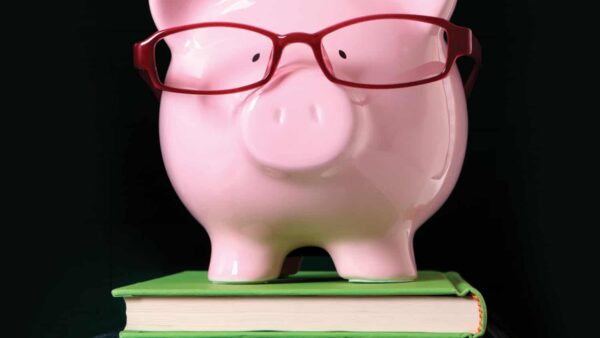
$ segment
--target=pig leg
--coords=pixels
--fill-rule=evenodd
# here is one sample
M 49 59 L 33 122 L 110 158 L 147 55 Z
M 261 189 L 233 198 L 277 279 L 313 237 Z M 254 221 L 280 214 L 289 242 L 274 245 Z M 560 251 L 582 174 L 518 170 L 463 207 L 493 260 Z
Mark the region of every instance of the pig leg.
M 225 283 L 255 283 L 264 282 L 278 278 L 282 269 L 283 262 L 286 255 L 289 251 L 277 246 L 277 243 L 270 244 L 250 238 L 241 236 L 224 236 L 219 238 L 211 238 L 211 243 L 212 249 L 209 269 L 208 274 L 209 278 L 212 282 Z
M 413 231 L 406 229 L 393 231 L 382 238 L 376 238 L 341 240 L 326 247 L 334 262 L 336 269 L 340 276 L 353 282 L 375 283 L 380 282 L 403 282 L 415 280 L 417 273 L 412 244 Z

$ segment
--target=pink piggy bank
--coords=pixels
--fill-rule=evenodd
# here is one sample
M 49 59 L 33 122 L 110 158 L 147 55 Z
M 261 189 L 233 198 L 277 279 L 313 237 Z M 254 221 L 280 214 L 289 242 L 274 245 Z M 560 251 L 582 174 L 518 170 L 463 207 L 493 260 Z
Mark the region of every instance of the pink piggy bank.
M 416 230 L 445 202 L 457 181 L 465 153 L 467 137 L 467 115 L 465 87 L 454 61 L 461 56 L 479 57 L 477 42 L 469 29 L 448 23 L 457 0 L 150 0 L 151 13 L 160 31 L 135 47 L 135 63 L 151 86 L 161 96 L 160 139 L 164 161 L 171 182 L 186 207 L 206 229 L 213 245 L 208 276 L 212 282 L 236 283 L 269 281 L 297 270 L 299 261 L 285 258 L 292 250 L 307 246 L 321 247 L 330 254 L 340 276 L 353 282 L 403 282 L 417 278 L 412 242 Z M 476 66 L 466 85 L 467 93 L 475 80 Z M 164 44 L 171 54 L 159 52 Z M 169 64 L 164 71 L 156 65 Z

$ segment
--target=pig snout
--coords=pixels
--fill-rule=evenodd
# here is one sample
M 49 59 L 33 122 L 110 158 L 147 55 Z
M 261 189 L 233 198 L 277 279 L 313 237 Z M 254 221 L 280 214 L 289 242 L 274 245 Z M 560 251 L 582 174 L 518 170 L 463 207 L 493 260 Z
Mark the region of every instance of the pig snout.
M 324 168 L 333 164 L 342 157 L 351 144 L 355 120 L 352 102 L 344 90 L 326 79 L 320 70 L 314 67 L 298 68 L 284 69 L 262 90 L 254 94 L 242 114 L 241 121 L 243 141 L 251 157 L 262 166 L 281 171 L 294 172 Z

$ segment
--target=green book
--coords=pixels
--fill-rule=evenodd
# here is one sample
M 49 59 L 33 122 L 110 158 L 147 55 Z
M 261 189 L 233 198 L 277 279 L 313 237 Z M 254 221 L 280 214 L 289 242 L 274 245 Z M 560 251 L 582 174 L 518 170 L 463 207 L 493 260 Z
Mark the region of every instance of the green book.
M 112 291 L 113 296 L 124 298 L 127 310 L 127 325 L 120 338 L 279 338 L 287 337 L 360 338 L 409 338 L 481 337 L 485 332 L 487 317 L 486 307 L 482 295 L 455 272 L 420 271 L 416 281 L 403 283 L 351 283 L 341 278 L 334 272 L 303 271 L 291 276 L 268 283 L 258 284 L 215 284 L 208 281 L 207 271 L 188 271 L 116 289 Z

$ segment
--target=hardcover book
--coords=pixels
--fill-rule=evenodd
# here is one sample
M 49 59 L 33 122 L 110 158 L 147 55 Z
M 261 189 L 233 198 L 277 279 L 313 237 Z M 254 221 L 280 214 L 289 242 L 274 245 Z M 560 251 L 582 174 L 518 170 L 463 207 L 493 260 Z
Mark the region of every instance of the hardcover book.
M 413 337 L 417 338 L 468 337 L 480 337 L 485 333 L 487 313 L 483 296 L 455 272 L 420 271 L 417 281 L 402 283 L 350 283 L 333 272 L 304 271 L 292 276 L 265 284 L 217 284 L 209 282 L 206 271 L 188 271 L 112 290 L 113 296 L 125 298 L 127 323 L 120 338 L 199 338 L 218 337 L 222 338 L 243 337 L 251 338 L 308 337 L 340 338 Z

